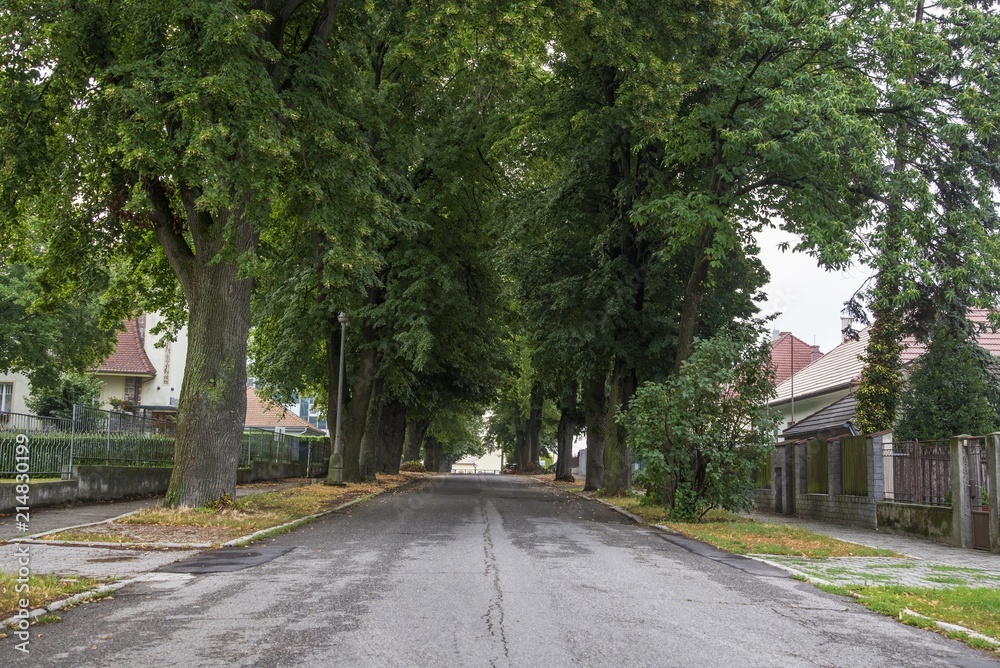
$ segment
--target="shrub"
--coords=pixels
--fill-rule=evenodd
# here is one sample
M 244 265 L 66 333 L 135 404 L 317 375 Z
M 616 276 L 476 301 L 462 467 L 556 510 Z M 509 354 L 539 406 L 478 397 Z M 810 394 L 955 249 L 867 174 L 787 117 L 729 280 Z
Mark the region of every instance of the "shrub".
M 714 507 L 734 511 L 747 509 L 752 506 L 753 473 L 773 448 L 778 416 L 769 415 L 765 402 L 774 393 L 769 364 L 769 346 L 758 338 L 756 328 L 742 327 L 734 333 L 723 333 L 711 339 L 697 341 L 691 356 L 682 366 L 678 374 L 664 383 L 645 383 L 638 389 L 627 413 L 619 414 L 616 419 L 626 426 L 630 443 L 641 466 L 635 482 L 646 489 L 646 501 L 670 507 L 671 517 L 679 521 L 697 520 Z
M 413 460 L 402 462 L 399 470 L 402 472 L 426 472 L 426 469 L 424 465 L 421 461 Z
M 85 374 L 67 373 L 61 373 L 57 384 L 53 386 L 32 386 L 31 393 L 26 402 L 28 409 L 37 415 L 64 418 L 73 418 L 73 404 L 94 408 L 99 407 L 101 382 Z

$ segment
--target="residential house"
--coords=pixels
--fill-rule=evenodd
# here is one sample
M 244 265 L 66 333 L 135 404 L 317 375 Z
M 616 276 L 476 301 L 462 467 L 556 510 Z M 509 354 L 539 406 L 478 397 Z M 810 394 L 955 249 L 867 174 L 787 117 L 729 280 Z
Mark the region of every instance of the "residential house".
M 170 419 L 176 415 L 187 350 L 186 326 L 181 329 L 174 340 L 169 340 L 164 334 L 154 335 L 149 331 L 163 320 L 162 316 L 155 314 L 145 314 L 125 323 L 125 331 L 119 332 L 115 351 L 93 370 L 95 377 L 102 381 L 101 403 L 104 408 L 110 407 L 112 399 L 124 399 L 152 417 Z
M 870 332 L 869 328 L 864 328 L 853 337 L 845 334 L 843 342 L 814 363 L 792 375 L 776 388 L 776 397 L 769 402 L 769 406 L 780 411 L 783 419 L 779 429 L 782 440 L 798 440 L 808 438 L 832 438 L 845 435 L 858 435 L 854 421 L 855 411 L 855 394 L 864 364 L 861 359 L 867 348 Z M 901 361 L 905 369 L 924 352 L 925 347 L 912 338 L 904 339 Z M 984 332 L 977 337 L 978 343 L 995 356 L 1000 356 L 1000 333 Z M 970 321 L 980 324 L 987 322 L 987 311 L 975 310 L 969 313 Z M 842 326 L 845 332 L 849 329 L 850 321 L 846 319 Z
M 293 435 L 320 436 L 326 436 L 325 432 L 297 415 L 283 406 L 265 401 L 258 393 L 255 387 L 247 387 L 247 409 L 245 421 L 245 426 L 264 430 Z
M 788 332 L 780 332 L 775 330 L 773 334 L 770 357 L 772 366 L 774 370 L 774 381 L 776 385 L 780 384 L 796 373 L 820 359 L 823 355 L 817 345 L 810 345 Z
M 186 327 L 181 329 L 174 340 L 170 340 L 163 334 L 153 335 L 148 331 L 164 319 L 159 314 L 145 314 L 124 323 L 124 330 L 118 333 L 116 347 L 113 353 L 90 371 L 102 383 L 100 400 L 103 408 L 110 408 L 112 399 L 125 400 L 153 417 L 170 418 L 176 413 L 187 349 Z M 0 412 L 29 413 L 25 401 L 30 395 L 30 383 L 23 374 L 0 374 Z

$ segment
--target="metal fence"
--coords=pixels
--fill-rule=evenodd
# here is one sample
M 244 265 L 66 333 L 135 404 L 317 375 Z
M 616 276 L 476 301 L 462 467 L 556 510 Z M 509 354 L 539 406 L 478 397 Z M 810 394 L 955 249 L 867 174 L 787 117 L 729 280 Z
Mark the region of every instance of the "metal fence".
M 868 496 L 868 472 L 867 439 L 864 435 L 855 437 L 845 437 L 840 440 L 841 466 L 841 481 L 842 495 Z
M 950 446 L 948 441 L 916 441 L 887 444 L 883 449 L 883 455 L 885 486 L 885 497 L 887 501 L 933 505 L 951 505 L 951 495 Z
M 19 472 L 17 452 L 17 436 L 23 435 L 28 437 L 27 459 L 28 467 L 27 471 L 33 478 L 60 477 L 68 475 L 70 460 L 65 437 L 71 426 L 71 420 L 14 413 L 0 413 L 0 478 L 12 478 Z
M 174 459 L 174 449 L 173 426 L 164 420 L 155 420 L 125 413 L 75 406 L 69 443 L 72 459 L 75 464 L 128 466 L 172 466 Z
M 73 465 L 156 466 L 173 466 L 175 442 L 173 422 L 117 412 L 76 406 L 73 419 L 51 418 L 0 412 L 0 478 L 13 478 L 17 472 L 17 435 L 23 434 L 29 437 L 29 461 L 28 472 L 33 478 L 52 477 L 69 477 Z M 330 442 L 328 438 L 302 437 L 248 427 L 243 435 L 239 461 L 240 466 L 249 466 L 254 462 L 290 464 L 303 463 L 307 475 L 323 474 L 330 455 Z

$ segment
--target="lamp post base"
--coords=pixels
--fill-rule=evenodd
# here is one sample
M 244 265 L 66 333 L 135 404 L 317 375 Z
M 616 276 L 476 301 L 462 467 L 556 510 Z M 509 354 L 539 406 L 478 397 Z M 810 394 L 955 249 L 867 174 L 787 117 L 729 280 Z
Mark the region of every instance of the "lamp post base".
M 331 456 L 330 461 L 328 475 L 324 483 L 329 486 L 347 486 L 343 481 L 343 459 L 341 453 L 336 453 Z

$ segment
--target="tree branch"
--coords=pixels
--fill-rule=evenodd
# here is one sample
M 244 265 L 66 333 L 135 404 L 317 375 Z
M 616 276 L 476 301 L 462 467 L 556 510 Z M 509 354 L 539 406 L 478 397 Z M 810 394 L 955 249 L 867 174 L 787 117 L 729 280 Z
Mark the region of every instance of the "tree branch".
M 194 260 L 194 254 L 181 232 L 182 226 L 173 212 L 165 189 L 159 179 L 146 180 L 143 187 L 153 206 L 151 217 L 154 223 L 154 230 L 168 260 L 184 291 L 188 292 L 191 266 Z

